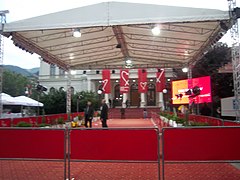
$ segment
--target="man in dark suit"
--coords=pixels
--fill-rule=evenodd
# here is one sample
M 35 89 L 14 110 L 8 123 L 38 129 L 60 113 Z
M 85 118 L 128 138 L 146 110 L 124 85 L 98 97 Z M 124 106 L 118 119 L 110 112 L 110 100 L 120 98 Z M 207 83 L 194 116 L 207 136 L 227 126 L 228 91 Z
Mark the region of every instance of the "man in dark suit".
M 101 114 L 100 118 L 102 122 L 102 127 L 107 127 L 105 128 L 109 127 L 107 126 L 108 112 L 108 107 L 105 100 L 103 98 L 102 103 L 101 110 Z
M 87 127 L 87 128 L 90 127 L 91 129 L 92 125 L 92 121 L 94 113 L 94 109 L 93 109 L 91 101 L 88 101 L 87 104 L 85 111 L 85 127 Z M 88 127 L 88 122 L 89 122 L 89 126 Z

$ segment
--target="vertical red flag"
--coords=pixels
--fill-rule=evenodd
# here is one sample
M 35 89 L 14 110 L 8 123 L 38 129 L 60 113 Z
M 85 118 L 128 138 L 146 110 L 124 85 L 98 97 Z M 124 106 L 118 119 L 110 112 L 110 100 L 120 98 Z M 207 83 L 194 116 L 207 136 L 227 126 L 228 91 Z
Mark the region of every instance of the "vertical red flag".
M 164 69 L 158 69 L 157 73 L 156 74 L 156 91 L 158 92 L 162 92 L 163 90 L 164 88 L 165 90 L 165 82 L 166 84 L 165 79 L 165 73 Z
M 144 69 L 138 69 L 138 89 L 139 93 L 146 93 L 148 89 L 147 84 L 147 71 Z
M 103 93 L 107 94 L 111 93 L 111 89 L 110 78 L 110 70 L 106 69 L 102 70 L 102 84 L 103 88 L 102 86 Z
M 129 70 L 125 69 L 126 70 L 120 70 L 120 93 L 125 93 L 129 92 Z

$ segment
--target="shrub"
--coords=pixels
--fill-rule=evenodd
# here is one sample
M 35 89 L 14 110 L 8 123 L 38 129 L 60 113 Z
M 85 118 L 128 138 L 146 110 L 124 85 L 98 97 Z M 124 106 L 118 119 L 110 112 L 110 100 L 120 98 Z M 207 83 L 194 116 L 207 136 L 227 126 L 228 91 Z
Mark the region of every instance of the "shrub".
M 32 127 L 32 124 L 22 121 L 23 122 L 20 122 L 15 126 L 20 127 Z
M 64 124 L 64 120 L 61 116 L 59 119 L 58 117 L 57 123 L 60 124 Z
M 51 125 L 44 123 L 42 123 L 37 126 L 40 127 L 50 126 Z
M 190 122 L 190 125 L 193 126 L 209 126 L 209 124 L 204 122 Z

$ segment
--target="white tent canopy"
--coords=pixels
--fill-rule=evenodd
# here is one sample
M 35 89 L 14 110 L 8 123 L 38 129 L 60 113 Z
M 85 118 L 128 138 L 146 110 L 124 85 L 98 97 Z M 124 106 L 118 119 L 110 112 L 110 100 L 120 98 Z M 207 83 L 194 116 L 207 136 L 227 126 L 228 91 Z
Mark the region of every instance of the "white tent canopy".
M 17 103 L 20 105 L 27 106 L 28 106 L 43 107 L 43 103 L 37 101 L 25 96 L 17 96 L 19 97 L 15 97 L 14 99 L 16 102 Z
M 16 105 L 16 103 L 15 99 L 11 96 L 5 93 L 2 93 L 0 94 L 1 98 L 0 96 L 3 105 Z
M 104 68 L 120 68 L 125 67 L 125 59 L 130 57 L 135 67 L 180 67 L 185 64 L 192 63 L 198 60 L 210 46 L 218 41 L 231 26 L 228 12 L 218 10 L 168 6 L 143 4 L 116 2 L 106 2 L 50 14 L 14 22 L 6 23 L 3 27 L 3 34 L 8 37 L 11 36 L 14 44 L 27 52 L 39 54 L 46 62 L 56 64 L 63 69 L 81 69 Z M 153 36 L 151 29 L 156 25 L 160 26 L 161 32 L 159 36 Z M 79 28 L 81 32 L 82 36 L 78 38 L 72 36 L 74 28 Z
M 32 99 L 25 96 L 23 96 L 13 97 L 5 93 L 1 93 L 0 96 L 1 96 L 1 100 L 3 105 L 15 105 L 28 106 L 43 107 L 43 103 L 37 101 Z

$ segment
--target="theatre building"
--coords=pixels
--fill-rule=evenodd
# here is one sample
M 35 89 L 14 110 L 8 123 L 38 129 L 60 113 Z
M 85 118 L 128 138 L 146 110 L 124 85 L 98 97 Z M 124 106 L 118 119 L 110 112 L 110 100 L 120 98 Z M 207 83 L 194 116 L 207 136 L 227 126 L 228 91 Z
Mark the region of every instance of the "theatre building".
M 137 107 L 156 106 L 160 107 L 163 106 L 163 95 L 162 91 L 165 87 L 166 83 L 171 81 L 171 79 L 175 76 L 172 68 L 167 68 L 163 69 L 159 68 L 154 68 L 136 69 L 124 69 L 127 71 L 122 72 L 122 78 L 120 78 L 121 70 L 117 69 L 101 70 L 80 70 L 72 71 L 70 76 L 71 78 L 71 88 L 74 93 L 82 91 L 93 91 L 97 93 L 101 89 L 101 96 L 106 99 L 108 104 L 109 99 L 113 101 L 115 106 L 126 106 L 126 100 L 130 107 Z M 48 88 L 48 91 L 57 90 L 66 90 L 67 88 L 68 75 L 62 70 L 56 66 L 41 61 L 39 76 L 39 82 Z M 109 82 L 105 88 L 105 82 L 103 78 L 104 72 L 105 70 L 109 76 Z

